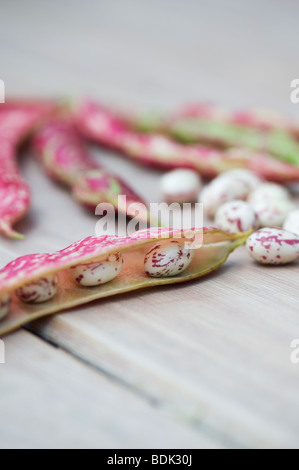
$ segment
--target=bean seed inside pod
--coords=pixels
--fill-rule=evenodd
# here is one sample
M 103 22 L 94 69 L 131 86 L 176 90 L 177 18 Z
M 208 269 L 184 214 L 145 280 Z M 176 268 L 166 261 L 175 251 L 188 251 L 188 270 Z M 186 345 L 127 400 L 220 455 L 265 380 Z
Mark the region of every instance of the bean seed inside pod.
M 9 294 L 2 294 L 0 297 L 0 320 L 1 320 L 8 314 L 10 305 L 11 303 L 11 298 Z
M 161 191 L 163 195 L 163 199 L 168 203 L 177 202 L 177 203 L 192 202 L 197 200 L 201 186 L 201 181 L 199 175 L 195 171 L 186 169 L 178 169 L 167 173 L 162 176 L 161 181 Z
M 285 230 L 276 228 L 264 228 L 252 234 L 248 239 L 246 245 L 249 254 L 259 263 L 273 265 L 280 265 L 290 263 L 299 257 L 299 237 Z
M 284 229 L 299 236 L 299 209 L 296 209 L 289 214 L 284 223 L 283 226 Z
M 166 244 L 157 244 L 147 253 L 144 261 L 145 273 L 152 277 L 169 277 L 174 276 L 184 271 L 190 264 L 194 255 L 194 250 L 185 248 L 182 244 L 175 240 L 173 240 Z
M 215 218 L 215 223 L 218 228 L 229 233 L 246 232 L 257 229 L 259 225 L 257 216 L 253 209 L 247 202 L 241 201 L 233 201 L 227 203 L 223 205 L 217 210 Z
M 23 302 L 37 304 L 45 302 L 53 298 L 57 290 L 58 278 L 56 275 L 50 275 L 41 278 L 24 285 L 16 290 L 17 295 Z
M 94 287 L 108 282 L 114 279 L 120 272 L 122 268 L 123 263 L 123 259 L 121 253 L 116 253 L 108 256 L 100 261 L 77 265 L 70 269 L 71 274 L 75 281 L 82 286 L 87 287 Z

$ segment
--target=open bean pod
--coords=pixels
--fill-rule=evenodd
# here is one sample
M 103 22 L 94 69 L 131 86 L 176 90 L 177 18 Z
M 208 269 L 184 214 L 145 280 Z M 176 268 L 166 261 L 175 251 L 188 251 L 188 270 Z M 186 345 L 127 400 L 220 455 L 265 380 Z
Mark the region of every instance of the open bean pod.
M 34 128 L 41 118 L 54 110 L 54 104 L 45 102 L 9 102 L 0 106 L 0 208 L 0 232 L 11 238 L 22 238 L 24 237 L 13 229 L 13 225 L 27 213 L 30 203 L 30 190 L 20 173 L 17 161 L 17 150 L 19 145 Z
M 245 147 L 224 149 L 211 146 L 199 145 L 185 145 L 162 133 L 142 133 L 134 130 L 128 121 L 101 105 L 90 101 L 84 101 L 75 111 L 75 118 L 79 132 L 86 138 L 92 141 L 118 151 L 141 164 L 164 169 L 189 168 L 196 170 L 204 177 L 211 178 L 226 171 L 237 168 L 244 168 L 252 170 L 262 177 L 273 181 L 284 182 L 299 181 L 299 167 L 278 159 L 274 156 L 260 149 L 254 150 Z
M 213 228 L 202 228 L 184 231 L 161 228 L 154 228 L 136 232 L 126 237 L 107 236 L 87 238 L 53 254 L 40 254 L 24 256 L 13 261 L 0 271 L 0 315 L 3 319 L 0 324 L 0 335 L 6 334 L 35 319 L 106 297 L 143 288 L 188 281 L 203 276 L 220 267 L 234 249 L 245 242 L 249 234 L 229 234 Z
M 70 187 L 73 195 L 75 199 L 89 208 L 94 210 L 98 204 L 105 202 L 112 204 L 116 210 L 120 210 L 129 216 L 135 216 L 129 212 L 129 206 L 134 203 L 141 203 L 146 207 L 145 201 L 138 195 L 120 178 L 104 169 L 95 161 L 75 127 L 73 122 L 69 119 L 58 119 L 45 123 L 39 129 L 34 138 L 34 146 L 39 159 L 43 165 L 49 176 L 57 181 Z M 126 195 L 126 204 L 120 206 L 118 198 L 119 195 Z M 145 213 L 145 220 L 149 219 L 148 213 Z

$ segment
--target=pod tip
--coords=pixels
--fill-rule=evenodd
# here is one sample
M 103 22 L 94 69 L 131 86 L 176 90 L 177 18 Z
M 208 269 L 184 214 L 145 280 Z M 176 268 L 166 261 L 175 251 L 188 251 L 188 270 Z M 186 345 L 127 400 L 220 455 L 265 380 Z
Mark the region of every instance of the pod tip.
M 26 238 L 25 235 L 22 234 L 14 230 L 8 223 L 1 221 L 0 222 L 0 231 L 1 233 L 9 238 L 13 239 L 17 239 L 22 240 Z

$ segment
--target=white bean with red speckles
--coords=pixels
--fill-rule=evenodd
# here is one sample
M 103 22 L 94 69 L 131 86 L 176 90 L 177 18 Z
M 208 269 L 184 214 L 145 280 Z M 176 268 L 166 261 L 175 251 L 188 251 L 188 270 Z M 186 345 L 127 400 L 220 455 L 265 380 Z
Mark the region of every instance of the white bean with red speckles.
M 282 227 L 283 224 L 288 215 L 296 208 L 296 204 L 294 204 L 291 200 L 287 199 L 272 199 L 270 200 L 265 200 L 255 204 L 251 204 L 253 209 L 257 215 L 259 223 L 259 227 L 266 227 L 270 226 L 275 227 Z
M 185 271 L 192 261 L 194 254 L 194 250 L 187 249 L 177 241 L 173 240 L 166 244 L 157 244 L 147 253 L 144 261 L 145 273 L 152 277 L 168 277 L 175 276 Z
M 265 182 L 256 187 L 250 194 L 247 201 L 251 204 L 255 205 L 256 204 L 273 200 L 290 200 L 290 194 L 288 190 L 283 186 L 275 183 Z
M 11 302 L 11 298 L 10 295 L 5 293 L 6 294 L 1 294 L 0 299 L 0 320 L 2 320 L 8 314 Z
M 232 201 L 225 204 L 219 207 L 216 213 L 215 220 L 215 225 L 220 229 L 229 233 L 246 232 L 257 229 L 259 225 L 257 216 L 253 209 L 247 202 L 241 201 Z
M 289 263 L 295 260 L 299 257 L 299 236 L 282 229 L 274 228 L 263 228 L 254 233 L 247 239 L 246 246 L 249 253 L 256 261 L 262 264 L 277 265 L 281 265 Z
M 237 180 L 233 182 L 229 179 L 224 178 L 220 179 L 216 178 L 216 179 L 206 186 L 201 193 L 199 201 L 203 203 L 203 208 L 206 215 L 210 217 L 214 217 L 217 210 L 220 206 L 227 202 L 235 200 L 245 200 L 249 194 L 248 187 L 241 181 Z
M 221 174 L 203 189 L 200 195 L 199 201 L 203 203 L 205 214 L 210 217 L 214 217 L 218 208 L 225 203 L 236 200 L 246 200 L 252 190 L 262 183 L 262 180 L 251 171 L 244 169 L 236 169 Z
M 53 298 L 57 291 L 58 279 L 57 275 L 50 275 L 41 278 L 24 285 L 16 290 L 16 294 L 23 302 L 37 304 L 45 302 Z
M 106 283 L 114 279 L 120 272 L 122 268 L 123 263 L 123 259 L 121 253 L 116 253 L 108 256 L 104 259 L 94 262 L 87 263 L 74 266 L 69 269 L 73 278 L 79 285 L 86 287 L 93 287 L 101 285 Z
M 259 176 L 258 176 L 253 172 L 249 170 L 245 169 L 235 169 L 223 173 L 218 176 L 217 179 L 219 180 L 224 179 L 228 179 L 233 182 L 234 181 L 240 181 L 248 188 L 248 192 L 252 191 L 257 187 L 262 184 L 262 181 Z
M 161 187 L 161 191 L 163 195 L 163 200 L 168 203 L 174 203 L 172 202 L 183 203 L 192 202 L 198 199 L 198 197 L 202 184 L 200 177 L 197 172 L 193 170 L 183 169 L 178 169 L 165 173 L 161 178 L 160 183 Z
M 299 209 L 296 209 L 290 213 L 284 222 L 283 227 L 286 230 L 295 234 L 299 236 Z

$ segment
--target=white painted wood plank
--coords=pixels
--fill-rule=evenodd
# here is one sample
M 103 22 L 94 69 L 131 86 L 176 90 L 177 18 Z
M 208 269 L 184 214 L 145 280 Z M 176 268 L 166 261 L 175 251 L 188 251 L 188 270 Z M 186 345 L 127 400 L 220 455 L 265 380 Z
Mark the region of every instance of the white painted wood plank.
M 145 398 L 137 396 L 63 352 L 45 343 L 31 334 L 23 331 L 11 336 L 5 340 L 6 352 L 6 364 L 0 364 L 0 390 L 1 394 L 0 409 L 1 416 L 0 425 L 0 449 L 9 448 L 144 448 L 210 447 L 220 446 L 217 442 L 205 437 L 199 432 L 177 423 L 165 413 L 146 402 Z
M 245 6 L 236 0 L 223 2 L 216 0 L 209 3 L 192 0 L 187 3 L 177 0 L 145 2 L 135 0 L 117 0 L 101 2 L 86 1 L 83 8 L 75 7 L 68 8 L 57 1 L 44 4 L 34 0 L 25 3 L 20 0 L 2 6 L 0 22 L 1 73 L 7 76 L 8 90 L 12 93 L 40 93 L 45 94 L 88 93 L 118 105 L 128 105 L 161 107 L 178 105 L 187 100 L 207 99 L 236 106 L 257 105 L 271 105 L 298 115 L 296 108 L 289 102 L 289 83 L 296 76 L 297 70 L 294 59 L 296 57 L 298 4 L 291 1 L 281 2 L 269 0 L 262 3 L 255 0 Z

